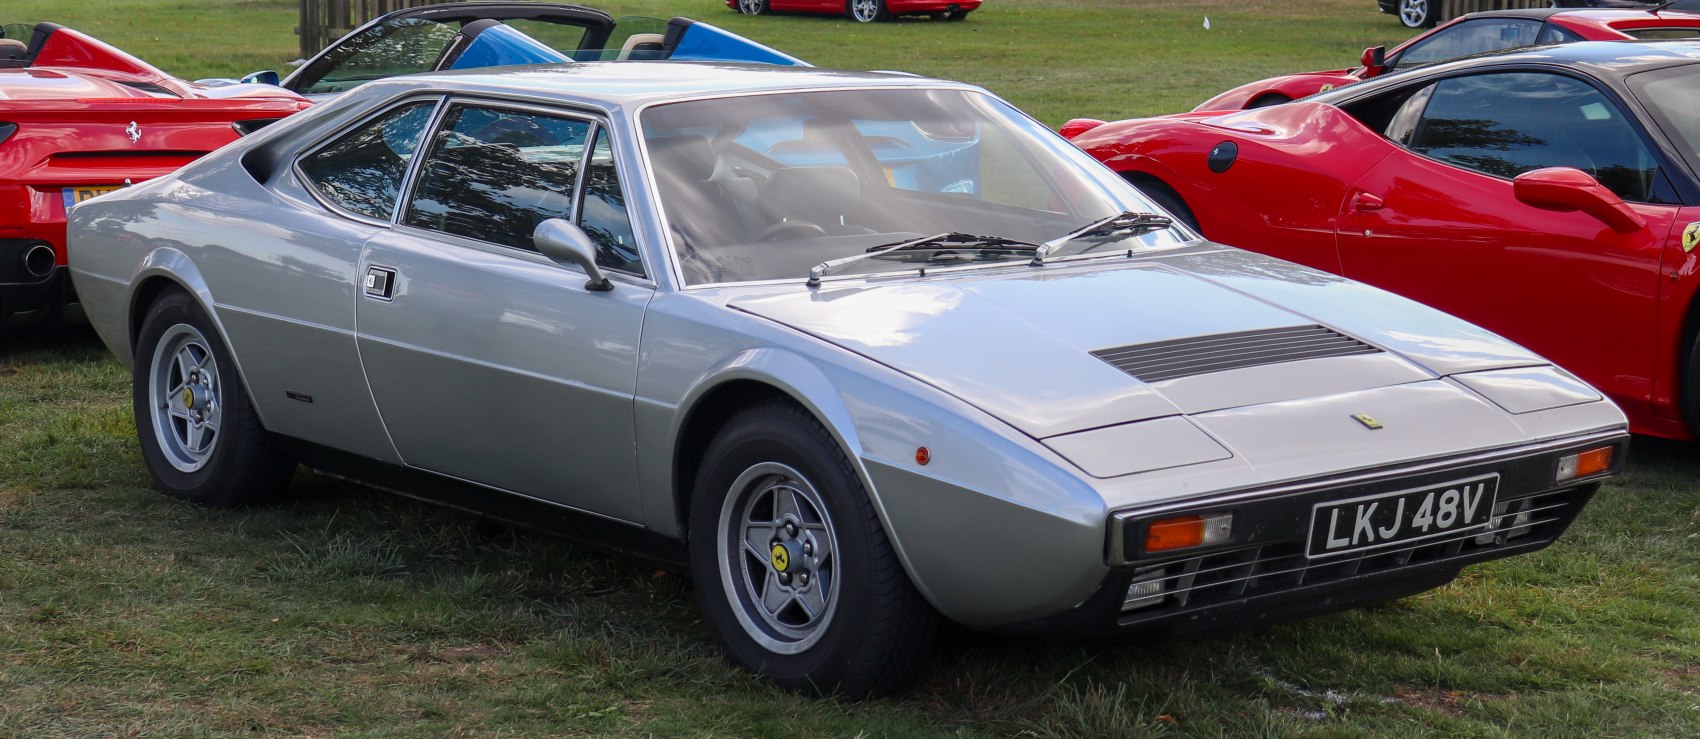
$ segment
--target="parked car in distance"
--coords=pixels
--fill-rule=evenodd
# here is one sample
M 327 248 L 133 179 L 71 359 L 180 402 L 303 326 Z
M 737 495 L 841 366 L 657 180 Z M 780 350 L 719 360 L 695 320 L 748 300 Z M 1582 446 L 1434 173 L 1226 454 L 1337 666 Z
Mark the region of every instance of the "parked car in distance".
M 65 212 L 73 203 L 166 173 L 251 131 L 306 107 L 309 102 L 291 92 L 264 85 L 207 87 L 177 79 L 125 52 L 75 30 L 50 23 L 0 26 L 0 330 L 12 321 L 50 327 L 57 324 L 71 295 L 65 275 Z
M 1378 7 L 1382 13 L 1396 16 L 1404 26 L 1411 28 L 1431 28 L 1444 19 L 1441 14 L 1445 11 L 1442 0 L 1378 0 Z M 1595 8 L 1644 10 L 1659 7 L 1677 5 L 1698 0 L 1678 0 L 1674 3 L 1655 0 L 1548 0 L 1547 7 L 1563 9 Z M 1692 10 L 1695 8 L 1674 8 L 1681 10 Z M 1466 10 L 1470 6 L 1460 6 Z
M 1481 12 L 1465 15 L 1386 51 L 1383 46 L 1365 49 L 1356 68 L 1285 75 L 1248 83 L 1211 98 L 1194 109 L 1200 111 L 1220 111 L 1264 107 L 1326 91 L 1397 70 L 1408 69 L 1471 55 L 1522 47 L 1592 40 L 1662 40 L 1700 37 L 1700 15 L 1682 12 L 1633 10 L 1575 10 L 1543 8 Z
M 1460 60 L 1374 80 L 1280 106 L 1228 114 L 1196 113 L 1099 125 L 1067 125 L 1076 143 L 1198 226 L 1207 237 L 1374 284 L 1447 311 L 1532 348 L 1600 388 L 1625 409 L 1636 432 L 1679 439 L 1693 438 L 1700 399 L 1696 243 L 1700 236 L 1700 142 L 1693 137 L 1693 111 L 1700 108 L 1700 42 L 1583 43 Z
M 578 61 L 620 60 L 727 61 L 808 66 L 802 60 L 711 25 L 678 16 L 668 21 L 644 17 L 616 17 L 597 9 L 571 4 L 520 2 L 459 2 L 400 9 L 376 18 L 323 49 L 280 81 L 275 71 L 255 72 L 241 81 L 271 82 L 319 101 L 369 81 L 406 74 L 488 67 Z
M 1394 295 L 1312 269 L 1203 241 L 1064 139 L 980 88 L 912 76 L 758 65 L 625 62 L 406 77 L 368 84 L 160 179 L 74 208 L 72 269 L 92 325 L 132 374 L 141 455 L 162 490 L 212 506 L 251 503 L 280 492 L 298 462 L 689 569 L 707 626 L 734 663 L 796 689 L 857 695 L 901 689 L 921 663 L 940 617 L 976 627 L 1080 633 L 1220 629 L 1344 608 L 1441 586 L 1468 564 L 1540 549 L 1555 540 L 1624 457 L 1624 416 L 1586 384 L 1491 333 Z
M 981 0 L 834 0 L 827 2 L 816 0 L 726 0 L 727 7 L 746 15 L 760 15 L 772 12 L 792 12 L 818 14 L 843 15 L 851 20 L 863 23 L 885 21 L 902 15 L 927 15 L 935 20 L 962 21 L 971 12 L 981 7 Z

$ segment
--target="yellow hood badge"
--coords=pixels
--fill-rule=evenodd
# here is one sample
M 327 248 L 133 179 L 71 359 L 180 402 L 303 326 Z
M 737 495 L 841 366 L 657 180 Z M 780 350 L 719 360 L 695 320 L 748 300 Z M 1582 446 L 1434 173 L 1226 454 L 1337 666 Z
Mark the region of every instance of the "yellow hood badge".
M 1381 423 L 1369 415 L 1362 413 L 1353 413 L 1351 417 L 1370 430 L 1379 430 L 1384 427 Z

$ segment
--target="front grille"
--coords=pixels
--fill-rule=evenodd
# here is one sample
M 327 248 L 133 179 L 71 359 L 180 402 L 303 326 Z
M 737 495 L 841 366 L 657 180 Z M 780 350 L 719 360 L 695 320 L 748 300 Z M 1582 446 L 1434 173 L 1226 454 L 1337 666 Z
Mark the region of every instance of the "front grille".
M 1092 355 L 1144 382 L 1154 382 L 1188 376 L 1248 367 L 1318 358 L 1377 353 L 1380 349 L 1320 325 L 1308 325 L 1230 333 L 1165 341 L 1093 351 Z
M 1123 625 L 1217 604 L 1314 585 L 1450 559 L 1479 559 L 1496 549 L 1557 539 L 1588 495 L 1579 489 L 1545 492 L 1497 502 L 1488 527 L 1445 538 L 1415 542 L 1403 548 L 1306 559 L 1303 540 L 1286 541 L 1177 560 L 1136 571 L 1133 582 L 1163 582 L 1161 589 L 1149 585 L 1137 596 L 1130 595 L 1123 603 Z

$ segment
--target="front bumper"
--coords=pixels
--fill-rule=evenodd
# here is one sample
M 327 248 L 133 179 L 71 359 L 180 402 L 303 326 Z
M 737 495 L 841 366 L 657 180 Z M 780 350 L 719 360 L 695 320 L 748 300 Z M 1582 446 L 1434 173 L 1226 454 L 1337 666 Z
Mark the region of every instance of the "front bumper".
M 1067 612 L 1010 628 L 1025 631 L 1054 631 L 1078 634 L 1144 632 L 1158 635 L 1223 631 L 1324 613 L 1407 596 L 1446 584 L 1466 565 L 1538 550 L 1552 544 L 1568 527 L 1605 479 L 1620 469 L 1628 448 L 1628 435 L 1618 432 L 1496 455 L 1434 463 L 1271 490 L 1255 491 L 1117 513 L 1106 557 L 1114 564 L 1100 586 L 1086 601 Z M 1308 558 L 1305 551 L 1311 510 L 1315 504 L 1441 483 L 1488 473 L 1500 474 L 1498 499 L 1487 527 L 1370 551 Z M 1221 545 L 1147 556 L 1127 542 L 1152 519 L 1232 510 L 1236 529 L 1232 540 Z M 1614 447 L 1612 467 L 1607 472 L 1553 485 L 1559 457 L 1609 444 Z M 1131 597 L 1130 584 L 1162 582 L 1160 593 Z M 1115 535 L 1117 525 L 1129 533 Z

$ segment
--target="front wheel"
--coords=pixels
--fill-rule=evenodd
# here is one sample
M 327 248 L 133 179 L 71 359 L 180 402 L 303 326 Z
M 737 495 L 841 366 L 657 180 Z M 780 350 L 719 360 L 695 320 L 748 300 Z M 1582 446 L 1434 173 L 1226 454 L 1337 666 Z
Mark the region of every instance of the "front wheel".
M 203 309 L 186 293 L 172 290 L 151 305 L 139 332 L 133 366 L 133 405 L 142 456 L 157 486 L 167 493 L 208 506 L 225 507 L 268 501 L 280 492 L 295 465 L 261 425 L 235 369 L 234 362 Z
M 1399 17 L 1402 24 L 1409 28 L 1428 28 L 1436 24 L 1430 0 L 1399 0 Z
M 795 690 L 853 697 L 898 691 L 912 680 L 930 646 L 939 619 L 908 579 L 858 478 L 835 441 L 814 418 L 795 405 L 773 403 L 752 407 L 732 419 L 710 444 L 695 485 L 689 527 L 690 559 L 697 599 L 709 626 L 733 663 Z
M 738 0 L 737 4 L 739 12 L 745 15 L 755 16 L 765 14 L 769 12 L 770 8 L 769 0 Z
M 891 16 L 883 0 L 848 0 L 846 14 L 852 20 L 865 23 L 889 20 Z

